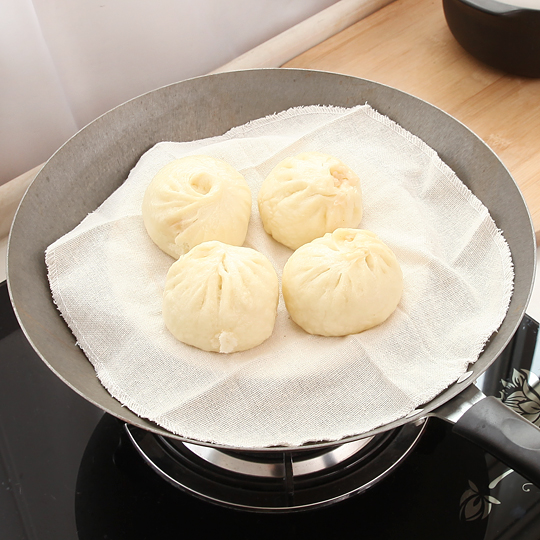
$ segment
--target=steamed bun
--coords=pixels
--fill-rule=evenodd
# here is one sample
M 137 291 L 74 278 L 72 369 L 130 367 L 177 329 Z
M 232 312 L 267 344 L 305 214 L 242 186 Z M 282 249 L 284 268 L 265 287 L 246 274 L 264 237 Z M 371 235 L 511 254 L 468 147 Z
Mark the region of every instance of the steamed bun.
M 146 189 L 142 206 L 142 213 L 144 224 L 149 235 L 156 245 L 172 257 L 177 258 L 202 242 L 216 240 L 239 246 L 244 244 L 251 212 L 251 193 L 248 185 L 243 176 L 226 162 L 202 155 L 197 155 L 174 160 L 159 171 Z
M 403 287 L 402 271 L 393 252 L 373 232 L 356 229 L 338 229 L 301 247 L 291 255 L 284 267 L 282 279 L 282 290 L 286 306 L 293 321 L 309 333 L 326 336 L 341 336 L 357 333 L 381 324 L 394 312 L 401 298 Z
M 163 314 L 165 325 L 178 340 L 206 351 L 228 353 L 246 350 L 261 344 L 272 334 L 277 313 L 278 295 L 278 278 L 269 260 L 259 252 L 251 248 L 231 246 L 218 241 L 209 241 L 198 245 L 173 263 L 167 275 L 163 299 Z
M 283 160 L 272 170 L 263 182 L 258 197 L 259 212 L 265 229 L 274 239 L 293 250 L 308 242 L 340 227 L 355 227 L 360 223 L 362 216 L 362 195 L 359 177 L 338 158 L 318 152 L 307 152 Z

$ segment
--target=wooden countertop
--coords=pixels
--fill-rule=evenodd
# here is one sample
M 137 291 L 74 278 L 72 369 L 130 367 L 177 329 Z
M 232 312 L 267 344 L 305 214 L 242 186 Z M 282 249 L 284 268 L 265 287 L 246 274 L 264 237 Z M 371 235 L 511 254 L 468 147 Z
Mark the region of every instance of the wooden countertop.
M 464 123 L 490 146 L 506 166 L 520 187 L 531 213 L 537 234 L 540 229 L 540 79 L 528 79 L 506 75 L 482 64 L 463 50 L 453 37 L 445 21 L 441 0 L 397 0 L 287 62 L 283 66 L 331 71 L 360 77 L 389 85 L 414 95 L 442 109 Z

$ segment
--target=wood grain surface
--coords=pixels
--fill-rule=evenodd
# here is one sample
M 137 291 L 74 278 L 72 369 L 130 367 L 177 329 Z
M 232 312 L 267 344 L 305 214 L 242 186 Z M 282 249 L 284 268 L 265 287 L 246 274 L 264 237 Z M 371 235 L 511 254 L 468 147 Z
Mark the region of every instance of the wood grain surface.
M 324 70 L 357 76 L 389 85 L 414 95 L 446 111 L 470 128 L 492 148 L 506 166 L 520 187 L 531 213 L 538 239 L 540 228 L 540 80 L 511 76 L 484 65 L 464 51 L 454 38 L 446 23 L 441 0 L 397 0 L 392 3 L 287 62 L 282 66 Z

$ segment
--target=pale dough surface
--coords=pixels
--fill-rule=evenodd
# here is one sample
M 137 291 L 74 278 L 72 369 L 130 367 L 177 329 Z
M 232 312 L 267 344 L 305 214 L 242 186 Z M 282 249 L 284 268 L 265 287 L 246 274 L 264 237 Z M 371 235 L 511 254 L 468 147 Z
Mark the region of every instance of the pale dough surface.
M 262 184 L 258 197 L 259 212 L 265 229 L 275 240 L 294 250 L 308 242 L 340 227 L 357 227 L 362 218 L 362 195 L 359 177 L 337 157 L 319 152 L 305 152 L 285 159 L 271 171 Z
M 282 280 L 283 295 L 288 310 L 293 320 L 309 333 L 326 336 L 341 336 L 358 333 L 383 323 L 396 309 L 403 291 L 403 275 L 399 264 L 392 250 L 371 231 L 355 229 L 338 229 L 303 246 L 294 252 L 285 265 Z
M 173 335 L 182 342 L 206 351 L 229 353 L 247 350 L 260 344 L 271 336 L 276 321 L 279 289 L 277 275 L 269 260 L 262 253 L 250 248 L 233 246 L 217 241 L 209 241 L 198 245 L 174 263 L 167 274 L 163 299 L 163 315 L 166 326 Z
M 146 229 L 151 239 L 166 253 L 176 258 L 187 252 L 193 247 L 205 241 L 216 240 L 239 246 L 244 243 L 251 212 L 251 191 L 244 177 L 227 162 L 204 155 L 194 155 L 174 160 L 165 166 L 154 176 L 145 193 L 142 206 L 142 215 Z

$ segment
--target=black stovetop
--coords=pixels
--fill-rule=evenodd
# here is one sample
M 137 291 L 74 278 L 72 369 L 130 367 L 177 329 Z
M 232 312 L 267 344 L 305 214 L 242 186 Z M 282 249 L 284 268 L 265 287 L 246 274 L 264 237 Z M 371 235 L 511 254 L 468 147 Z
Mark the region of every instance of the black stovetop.
M 238 539 L 313 538 L 486 539 L 540 539 L 540 490 L 481 449 L 454 435 L 448 425 L 436 419 L 429 420 L 426 431 L 413 451 L 395 471 L 364 493 L 325 508 L 285 514 L 255 513 L 221 507 L 198 499 L 170 485 L 147 466 L 128 440 L 122 422 L 98 409 L 70 389 L 46 367 L 26 340 L 14 316 L 4 281 L 0 286 L 0 540 L 162 539 L 194 534 L 199 538 L 232 537 Z M 540 399 L 534 386 L 538 383 L 534 352 L 538 328 L 537 322 L 526 316 L 511 345 L 479 383 L 485 392 L 498 397 L 512 395 L 512 404 L 534 421 L 540 416 Z

